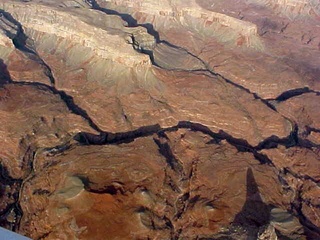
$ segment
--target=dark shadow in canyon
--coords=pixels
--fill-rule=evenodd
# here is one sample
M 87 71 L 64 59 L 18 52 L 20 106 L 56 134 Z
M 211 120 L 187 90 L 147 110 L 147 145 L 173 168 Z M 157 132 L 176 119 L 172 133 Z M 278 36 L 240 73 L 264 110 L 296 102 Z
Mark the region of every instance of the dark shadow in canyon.
M 93 121 L 84 109 L 80 108 L 74 101 L 73 97 L 64 92 L 52 87 L 39 83 L 13 83 L 5 64 L 1 61 L 0 64 L 1 69 L 0 82 L 6 83 L 32 85 L 41 88 L 45 89 L 59 95 L 73 113 L 81 116 L 88 121 L 92 128 L 101 133 L 97 135 L 81 132 L 73 138 L 81 144 L 88 145 L 117 144 L 130 142 L 137 138 L 149 136 L 155 134 L 160 134 L 166 131 L 175 131 L 180 128 L 185 128 L 194 131 L 199 131 L 212 137 L 217 145 L 222 140 L 226 140 L 239 151 L 248 152 L 253 153 L 257 160 L 262 164 L 272 164 L 272 161 L 265 155 L 258 153 L 259 150 L 267 148 L 276 148 L 279 144 L 287 147 L 291 147 L 296 145 L 300 142 L 295 131 L 286 138 L 280 139 L 276 136 L 272 136 L 261 143 L 257 146 L 252 146 L 244 139 L 235 138 L 229 134 L 221 130 L 217 133 L 212 132 L 209 128 L 201 124 L 184 121 L 179 122 L 178 125 L 167 128 L 161 128 L 159 124 L 144 126 L 135 130 L 126 132 L 111 133 L 102 131 Z M 247 199 L 242 210 L 235 218 L 235 222 L 243 225 L 249 229 L 253 226 L 256 228 L 269 220 L 270 215 L 269 207 L 263 203 L 251 167 L 247 172 Z M 142 26 L 146 28 L 149 34 L 153 35 L 158 43 L 163 42 L 173 47 L 180 48 L 165 41 L 161 41 L 158 32 L 154 29 L 152 24 L 138 24 L 136 20 L 129 14 L 121 14 L 113 10 L 104 9 L 99 7 L 96 9 L 112 15 L 117 15 L 127 22 L 129 26 Z M 17 36 L 11 37 L 16 48 L 37 59 L 37 53 L 31 48 L 27 48 L 27 37 L 23 32 L 21 25 L 13 19 L 11 19 L 20 29 Z M 275 111 L 274 107 L 265 100 L 240 85 L 236 84 L 213 71 L 206 70 L 214 75 L 222 78 L 227 82 L 234 86 L 254 95 L 255 98 L 259 99 Z M 301 95 L 304 90 L 285 94 L 279 98 L 285 100 L 293 96 Z M 49 74 L 52 78 L 50 82 L 55 83 L 50 67 L 40 60 L 48 67 Z M 263 209 L 263 216 L 258 217 L 253 210 L 260 211 Z M 104 190 L 114 192 L 114 188 L 107 188 Z M 151 57 L 151 53 L 146 53 Z
M 231 80 L 226 78 L 220 74 L 215 72 L 205 61 L 200 58 L 183 47 L 177 46 L 165 40 L 162 40 L 158 31 L 154 28 L 153 24 L 149 23 L 140 24 L 136 19 L 129 14 L 117 12 L 116 10 L 104 8 L 99 5 L 96 0 L 91 0 L 89 1 L 91 4 L 93 9 L 103 12 L 109 15 L 114 15 L 119 16 L 122 20 L 126 22 L 128 27 L 136 27 L 140 26 L 145 28 L 149 34 L 153 36 L 156 41 L 156 44 L 162 43 L 170 48 L 182 50 L 202 63 L 206 69 L 204 70 L 201 69 L 197 70 L 180 69 L 177 71 L 197 72 L 204 71 L 214 76 L 219 77 L 226 82 L 237 88 L 242 90 L 254 96 L 254 98 L 259 100 L 266 106 L 274 111 L 276 111 L 275 107 L 266 100 L 262 98 L 256 93 L 252 92 L 248 89 L 241 85 L 236 83 Z M 151 63 L 155 66 L 163 69 L 170 70 L 163 67 L 158 64 L 155 60 L 153 51 L 149 50 L 143 50 L 139 52 L 149 55 Z
M 320 229 L 306 217 L 302 209 L 303 207 L 303 203 L 308 204 L 303 198 L 301 188 L 299 188 L 298 190 L 297 188 L 295 199 L 291 204 L 292 212 L 298 217 L 300 222 L 303 227 L 308 240 L 320 239 Z
M 0 59 L 0 87 L 5 84 L 10 83 L 12 83 L 12 80 L 9 72 L 7 68 L 7 66 L 4 62 L 3 59 Z M 0 99 L 1 101 L 1 96 Z
M 240 225 L 247 233 L 253 236 L 248 236 L 247 239 L 257 239 L 259 228 L 269 223 L 270 221 L 270 213 L 271 207 L 263 202 L 260 193 L 257 182 L 256 181 L 252 169 L 248 167 L 246 175 L 246 200 L 243 206 L 241 211 L 236 215 L 233 221 L 233 225 Z
M 162 135 L 166 133 L 164 132 L 176 131 L 179 129 L 188 129 L 192 131 L 196 131 L 201 132 L 211 137 L 212 139 L 208 144 L 214 143 L 219 144 L 221 140 L 225 140 L 239 151 L 242 152 L 249 152 L 253 154 L 258 161 L 262 164 L 266 164 L 273 165 L 272 161 L 265 155 L 259 152 L 261 150 L 265 148 L 275 148 L 281 145 L 288 147 L 292 147 L 295 142 L 293 138 L 295 136 L 292 132 L 288 137 L 281 139 L 275 136 L 273 136 L 263 141 L 257 146 L 253 146 L 249 144 L 247 140 L 238 138 L 236 138 L 222 130 L 214 132 L 206 126 L 201 124 L 188 121 L 180 121 L 177 125 L 170 127 L 166 128 L 162 128 L 159 124 L 144 126 L 134 130 L 126 132 L 119 132 L 115 133 L 107 132 L 102 132 L 98 135 L 92 134 L 93 133 L 81 132 L 74 136 L 74 140 L 84 145 L 102 145 L 115 144 L 128 143 L 134 141 L 136 138 L 150 136 L 154 134 Z
M 302 88 L 294 89 L 286 91 L 281 94 L 275 99 L 273 99 L 279 102 L 285 101 L 293 97 L 295 97 L 301 95 L 305 93 L 309 93 L 313 91 L 308 88 L 309 87 L 306 87 Z
M 6 167 L 0 163 L 0 198 L 3 202 L 1 205 L 0 218 L 0 226 L 11 230 L 15 232 L 18 228 L 22 214 L 22 211 L 19 202 L 19 190 L 21 187 L 22 179 L 15 179 L 11 177 Z M 9 221 L 8 219 L 10 215 L 14 218 Z M 3 199 L 6 199 L 6 201 L 3 201 Z
M 49 65 L 40 57 L 35 48 L 31 39 L 25 34 L 22 26 L 11 14 L 0 9 L 0 15 L 3 17 L 12 24 L 15 28 L 17 32 L 11 32 L 8 30 L 0 26 L 5 33 L 12 41 L 12 42 L 16 48 L 26 55 L 32 60 L 36 62 L 40 65 L 42 66 L 44 74 L 49 78 L 51 84 L 54 85 L 55 83 L 55 79 L 53 75 L 52 71 Z
M 128 27 L 136 27 L 140 26 L 145 28 L 149 34 L 153 36 L 155 39 L 157 43 L 161 42 L 159 33 L 155 30 L 152 24 L 148 23 L 143 24 L 139 24 L 138 21 L 129 14 L 123 13 L 118 12 L 118 11 L 106 8 L 100 7 L 100 5 L 94 0 L 89 0 L 89 1 L 91 4 L 93 9 L 103 12 L 109 15 L 113 15 L 118 16 L 125 22 L 126 22 Z
M 6 204 L 5 208 L 1 209 L 0 216 L 0 226 L 11 230 L 16 232 L 22 215 L 22 211 L 19 202 L 19 191 L 15 192 L 14 188 L 15 189 L 20 189 L 22 183 L 22 179 L 15 179 L 11 177 L 7 168 L 0 163 L 0 199 L 5 199 L 6 196 L 10 196 L 11 200 L 10 203 L 2 203 Z M 9 72 L 6 65 L 2 59 L 0 59 L 0 90 L 7 84 L 13 83 Z M 4 94 L 0 94 L 0 103 L 10 97 L 10 93 L 4 90 Z M 8 221 L 9 214 L 15 216 L 13 221 Z M 10 193 L 11 188 L 14 193 Z
M 40 89 L 59 95 L 62 100 L 66 105 L 69 110 L 74 114 L 78 115 L 85 119 L 93 129 L 99 132 L 103 132 L 94 122 L 90 117 L 85 110 L 78 106 L 74 101 L 73 97 L 67 94 L 66 92 L 57 90 L 55 87 L 49 86 L 45 84 L 37 82 L 12 82 L 12 84 L 21 85 L 26 85 L 33 86 Z

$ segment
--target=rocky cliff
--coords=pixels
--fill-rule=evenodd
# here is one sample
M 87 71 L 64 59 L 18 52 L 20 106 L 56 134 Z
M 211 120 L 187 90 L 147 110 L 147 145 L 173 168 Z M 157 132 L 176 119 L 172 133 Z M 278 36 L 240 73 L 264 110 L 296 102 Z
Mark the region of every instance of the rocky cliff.
M 183 1 L 61 0 L 57 1 L 43 0 L 22 1 L 4 0 L 0 2 L 0 139 L 1 186 L 0 222 L 2 226 L 36 239 L 320 239 L 319 176 L 320 163 L 319 66 L 319 5 L 314 1 L 238 1 L 196 0 Z

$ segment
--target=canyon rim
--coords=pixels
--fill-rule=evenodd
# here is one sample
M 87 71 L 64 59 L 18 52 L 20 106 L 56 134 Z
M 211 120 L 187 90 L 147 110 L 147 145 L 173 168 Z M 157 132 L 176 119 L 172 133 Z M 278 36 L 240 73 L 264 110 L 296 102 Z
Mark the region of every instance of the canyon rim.
M 320 4 L 317 0 L 43 0 L 0 0 L 0 226 L 33 239 L 204 239 L 257 239 L 261 240 L 294 239 L 320 239 Z

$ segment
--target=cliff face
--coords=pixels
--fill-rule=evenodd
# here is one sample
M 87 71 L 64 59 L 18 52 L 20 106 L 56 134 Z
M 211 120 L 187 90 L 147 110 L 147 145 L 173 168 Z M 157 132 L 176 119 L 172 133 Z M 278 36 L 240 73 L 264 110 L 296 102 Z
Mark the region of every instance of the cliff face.
M 319 51 L 319 5 L 312 1 L 222 1 L 137 1 L 106 0 L 12 1 L 2 0 L 0 5 L 0 137 L 3 143 L 0 147 L 1 172 L 0 177 L 1 196 L 0 225 L 36 239 L 126 239 L 283 239 L 315 239 L 319 238 L 319 156 Z
M 256 25 L 250 22 L 246 21 L 217 12 L 209 11 L 200 7 L 195 1 L 165 1 L 156 3 L 153 1 L 135 1 L 133 4 L 132 1 L 104 0 L 106 1 L 96 1 L 102 5 L 118 10 L 127 12 L 133 15 L 137 20 L 152 22 L 157 31 L 167 31 L 171 28 L 177 28 L 182 27 L 204 38 L 213 37 L 218 41 L 227 44 L 235 44 L 240 36 L 243 38 L 243 46 L 261 49 L 264 46 L 257 35 L 257 29 Z
M 163 12 L 161 7 L 148 1 L 137 1 L 134 5 L 129 1 L 99 0 L 99 4 L 104 7 L 114 9 L 119 13 L 130 14 L 141 24 L 152 23 L 153 27 L 160 35 L 161 39 L 184 48 L 207 63 L 210 67 L 227 78 L 264 98 L 275 98 L 285 91 L 308 86 L 310 89 L 319 90 L 319 83 L 314 80 L 319 73 L 318 65 L 320 60 L 316 56 L 319 49 L 319 34 L 320 30 L 318 24 L 319 14 L 313 14 L 320 7 L 312 1 L 253 1 L 217 1 L 213 0 L 207 1 L 172 1 L 163 3 Z M 294 14 L 294 18 L 283 13 L 283 11 Z M 297 7 L 305 10 L 296 11 Z M 245 59 L 243 62 L 238 59 Z M 309 62 L 305 60 L 311 58 Z M 292 71 L 293 67 L 297 71 Z M 153 32 L 151 28 L 149 32 Z

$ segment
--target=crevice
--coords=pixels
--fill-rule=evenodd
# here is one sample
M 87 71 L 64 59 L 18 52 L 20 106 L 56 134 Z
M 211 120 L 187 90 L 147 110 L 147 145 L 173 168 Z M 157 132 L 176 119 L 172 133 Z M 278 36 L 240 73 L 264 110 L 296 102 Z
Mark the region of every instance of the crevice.
M 174 155 L 167 140 L 164 140 L 164 141 L 160 138 L 154 138 L 154 142 L 155 142 L 159 149 L 160 154 L 165 157 L 167 163 L 173 171 L 181 177 L 184 175 L 183 172 L 183 167 L 182 165 Z
M 103 132 L 94 122 L 87 113 L 87 112 L 76 104 L 75 103 L 73 97 L 67 94 L 66 92 L 58 90 L 54 87 L 53 86 L 49 86 L 45 84 L 37 82 L 13 82 L 13 84 L 20 85 L 25 85 L 34 86 L 40 89 L 51 92 L 51 93 L 59 95 L 62 100 L 66 105 L 69 110 L 74 114 L 78 115 L 85 119 L 93 129 L 99 132 Z
M 174 195 L 175 200 L 173 205 L 174 210 L 174 214 L 172 218 L 173 226 L 175 226 L 175 223 L 181 218 L 185 211 L 187 207 L 190 196 L 189 189 L 186 190 L 183 186 L 183 182 L 188 181 L 190 186 L 190 178 L 185 174 L 183 166 L 173 153 L 170 143 L 169 139 L 164 132 L 162 132 L 152 139 L 158 147 L 159 153 L 165 158 L 166 162 L 170 169 L 171 170 L 165 169 L 165 175 L 164 184 L 168 186 L 172 191 Z M 179 233 L 180 229 L 174 231 L 171 233 L 175 236 Z
M 279 144 L 280 145 L 286 146 L 288 148 L 295 146 L 299 144 L 298 133 L 298 127 L 296 124 L 293 126 L 293 130 L 291 132 L 289 137 L 284 138 L 280 138 L 277 136 L 273 135 L 269 137 L 260 143 L 254 148 L 257 150 L 268 149 L 277 148 Z
M 8 30 L 4 28 L 3 29 L 5 33 L 12 41 L 15 47 L 30 58 L 31 59 L 39 64 L 43 67 L 44 74 L 48 77 L 51 84 L 53 87 L 55 84 L 55 79 L 52 71 L 49 65 L 40 57 L 35 48 L 33 45 L 32 41 L 24 32 L 22 25 L 9 13 L 4 11 L 5 10 L 0 10 L 0 14 L 4 17 L 12 24 L 15 26 L 16 33 L 13 33 Z
M 181 196 L 180 195 L 176 201 L 175 206 L 175 212 L 174 219 L 178 220 L 179 219 L 180 219 L 185 212 L 188 206 L 188 203 L 190 199 L 190 194 L 188 191 Z
M 305 88 L 301 88 L 293 89 L 289 90 L 282 93 L 277 97 L 274 99 L 268 99 L 268 101 L 275 101 L 280 102 L 285 101 L 291 98 L 301 95 L 305 93 L 309 93 L 314 92 L 307 87 L 303 87 Z
M 120 108 L 120 113 L 123 119 L 130 128 L 134 127 L 133 126 L 133 125 L 131 121 L 127 115 L 121 103 L 121 101 L 119 97 L 116 97 L 116 102 L 118 106 L 119 110 Z
M 217 77 L 218 77 L 227 83 L 235 87 L 236 88 L 246 92 L 253 96 L 255 99 L 259 100 L 265 105 L 269 108 L 276 112 L 277 112 L 276 108 L 266 100 L 262 98 L 256 93 L 251 92 L 248 88 L 246 88 L 243 86 L 236 83 L 220 74 L 216 72 L 215 72 L 213 68 L 209 66 L 209 64 L 197 56 L 186 49 L 185 48 L 174 45 L 169 42 L 165 40 L 161 40 L 160 43 L 166 44 L 168 46 L 172 48 L 181 50 L 185 52 L 191 56 L 195 58 L 202 63 L 203 66 L 205 66 L 205 69 L 192 70 L 188 70 L 182 69 L 177 71 L 184 71 L 191 72 L 196 73 L 194 72 L 199 72 L 203 74 L 206 72 L 211 75 Z M 156 66 L 166 70 L 165 68 L 162 67 L 155 63 L 152 63 Z M 166 69 L 168 70 L 170 70 L 171 69 Z
M 306 132 L 305 133 L 307 136 L 311 134 L 311 132 L 320 133 L 320 129 L 315 128 L 308 126 L 304 127 L 306 128 Z
M 3 183 L 8 186 L 12 186 L 16 184 L 16 192 L 12 195 L 14 198 L 14 202 L 8 206 L 5 213 L 0 213 L 1 219 L 1 225 L 5 224 L 7 229 L 16 232 L 19 230 L 21 218 L 23 217 L 23 212 L 20 205 L 20 200 L 22 193 L 23 186 L 28 179 L 34 174 L 34 170 L 33 166 L 35 155 L 35 148 L 32 143 L 28 142 L 27 138 L 23 138 L 20 143 L 20 147 L 25 148 L 25 150 L 22 159 L 22 170 L 26 172 L 19 178 L 15 179 L 9 176 L 7 169 L 0 164 L 0 168 L 1 172 L 0 177 L 0 183 Z M 12 212 L 14 220 L 8 221 L 5 217 Z
M 101 188 L 95 188 L 93 184 L 91 183 L 87 184 L 84 182 L 86 191 L 98 194 L 109 194 L 111 195 L 124 194 L 125 192 L 123 188 L 123 184 L 118 182 L 115 182 L 109 185 L 105 186 Z
M 296 145 L 302 147 L 302 148 L 306 148 L 312 150 L 315 148 L 319 148 L 320 146 L 320 144 L 318 144 L 307 139 L 299 138 L 299 143 Z
M 165 174 L 164 181 L 164 185 L 168 186 L 171 191 L 176 194 L 181 194 L 181 190 L 174 180 L 173 179 L 169 172 L 167 168 L 164 169 Z
M 7 68 L 7 66 L 4 62 L 3 59 L 0 59 L 0 87 L 1 87 L 6 84 L 11 83 L 13 82 L 9 72 Z M 7 92 L 4 96 L 0 96 L 0 101 L 6 101 L 7 97 L 9 97 L 9 93 Z
M 119 16 L 127 25 L 127 27 L 136 27 L 140 26 L 146 29 L 148 33 L 154 37 L 157 43 L 161 42 L 160 41 L 160 37 L 159 34 L 154 28 L 152 24 L 148 23 L 142 24 L 138 24 L 137 20 L 134 18 L 129 14 L 123 13 L 119 13 L 118 11 L 110 9 L 100 7 L 96 0 L 88 0 L 89 4 L 91 4 L 92 8 L 99 11 L 103 12 L 108 15 L 112 15 Z
M 66 151 L 70 149 L 71 147 L 71 143 L 69 140 L 69 142 L 61 144 L 61 145 L 56 146 L 52 148 L 46 148 L 42 149 L 47 152 L 45 153 L 49 156 L 52 156 L 57 155 Z
M 274 166 L 271 161 L 267 156 L 260 153 L 257 151 L 266 148 L 271 148 L 275 147 L 279 144 L 285 145 L 292 142 L 297 129 L 286 139 L 280 139 L 274 136 L 267 139 L 255 147 L 251 146 L 246 140 L 235 138 L 223 131 L 219 131 L 218 133 L 213 132 L 207 127 L 201 124 L 187 121 L 180 121 L 177 125 L 166 128 L 161 128 L 159 124 L 141 127 L 141 128 L 128 132 L 112 133 L 102 132 L 98 135 L 81 132 L 74 137 L 80 144 L 87 145 L 98 145 L 119 144 L 133 141 L 137 138 L 155 135 L 156 133 L 159 139 L 154 139 L 159 148 L 160 153 L 167 159 L 168 166 L 176 173 L 181 176 L 183 170 L 181 165 L 175 157 L 168 143 L 168 137 L 166 136 L 166 132 L 176 131 L 179 129 L 188 129 L 192 131 L 198 131 L 210 136 L 218 145 L 221 140 L 225 140 L 242 152 L 251 152 L 261 164 L 268 164 Z M 190 197 L 190 193 L 187 192 L 183 193 L 175 183 L 175 181 L 171 178 L 169 173 L 169 179 L 170 177 L 172 191 L 176 194 L 180 194 L 175 205 L 176 210 L 175 219 L 179 219 L 182 215 L 184 210 L 188 207 L 188 202 L 194 201 Z M 103 189 L 93 189 L 91 186 L 89 190 L 97 193 L 102 193 L 117 194 L 117 192 L 123 193 L 121 188 L 111 187 L 108 186 Z M 62 145 L 51 149 L 46 150 L 51 152 L 52 155 L 66 151 L 70 146 L 70 142 L 66 146 Z M 174 230 L 172 234 L 177 235 L 178 231 Z M 313 180 L 313 179 L 306 177 L 305 180 Z M 151 224 L 156 230 L 155 224 Z M 169 181 L 167 184 L 170 185 Z
M 6 208 L 1 211 L 0 216 L 0 225 L 12 231 L 17 231 L 20 225 L 20 221 L 23 215 L 22 208 L 21 210 L 20 202 L 21 190 L 24 183 L 25 178 L 19 178 L 17 179 L 10 177 L 8 170 L 0 163 L 0 185 L 6 186 L 17 189 L 17 191 L 10 195 L 13 197 L 13 203 L 7 205 Z M 32 166 L 34 155 L 34 151 L 30 152 L 30 149 L 28 148 L 23 158 L 23 163 L 26 167 L 28 172 L 26 175 L 27 176 L 32 173 Z M 6 218 L 10 213 L 14 213 L 14 220 L 9 222 Z
M 216 72 L 203 60 L 183 47 L 177 46 L 165 40 L 161 40 L 160 37 L 159 32 L 156 31 L 151 23 L 139 24 L 135 18 L 128 14 L 120 13 L 117 11 L 110 9 L 103 8 L 94 0 L 90 0 L 90 5 L 91 3 L 93 9 L 103 12 L 109 15 L 114 15 L 119 16 L 122 20 L 126 22 L 128 27 L 136 27 L 140 26 L 145 28 L 150 35 L 153 36 L 156 41 L 156 45 L 160 43 L 172 48 L 176 49 L 181 50 L 200 61 L 205 68 L 203 69 L 193 70 L 181 69 L 179 70 L 175 69 L 176 71 L 199 72 L 204 71 L 202 72 L 207 72 L 211 75 L 219 77 L 227 83 L 250 94 L 254 96 L 254 98 L 259 100 L 266 106 L 274 111 L 277 111 L 273 105 L 266 100 L 262 98 L 256 93 L 251 92 L 250 90 L 241 85 L 237 84 L 231 80 L 226 78 L 222 75 Z M 171 69 L 167 69 L 157 64 L 154 60 L 153 51 L 148 50 L 146 51 L 139 51 L 148 55 L 149 55 L 152 64 L 157 67 L 167 70 L 173 70 Z
M 155 124 L 155 125 L 144 126 L 132 131 L 124 132 L 113 133 L 109 132 L 103 132 L 101 131 L 99 135 L 91 134 L 93 133 L 81 132 L 79 133 L 74 136 L 74 140 L 84 145 L 100 145 L 115 144 L 128 143 L 133 141 L 137 138 L 143 137 L 150 136 L 156 133 L 162 129 L 159 124 Z
M 23 212 L 21 208 L 20 201 L 22 194 L 23 187 L 26 182 L 34 176 L 34 161 L 36 153 L 36 149 L 32 143 L 28 143 L 27 139 L 23 139 L 23 144 L 27 147 L 25 153 L 23 157 L 23 164 L 26 172 L 21 180 L 21 184 L 17 195 L 17 200 L 15 203 L 16 219 L 15 226 L 13 230 L 13 231 L 17 231 L 18 230 L 20 226 L 20 222 L 23 216 Z
M 174 231 L 174 227 L 171 221 L 168 217 L 164 216 L 160 216 L 154 213 L 153 211 L 146 207 L 140 207 L 135 211 L 140 214 L 140 219 L 142 224 L 146 226 L 148 228 L 154 230 L 160 230 L 169 229 L 171 233 Z
M 265 155 L 258 152 L 263 149 L 277 148 L 279 144 L 288 147 L 297 146 L 301 142 L 297 135 L 298 129 L 296 125 L 288 137 L 280 138 L 277 136 L 272 136 L 264 140 L 256 146 L 250 145 L 247 140 L 236 138 L 221 130 L 217 134 L 207 127 L 199 123 L 195 123 L 188 121 L 180 121 L 177 125 L 166 128 L 161 128 L 159 124 L 144 126 L 132 131 L 112 133 L 103 131 L 95 124 L 86 111 L 75 104 L 72 96 L 70 96 L 63 91 L 58 90 L 52 86 L 40 83 L 31 83 L 23 82 L 14 84 L 22 84 L 35 86 L 59 95 L 72 113 L 79 115 L 88 121 L 91 127 L 99 132 L 99 135 L 83 132 L 78 133 L 74 136 L 74 140 L 83 145 L 99 145 L 118 144 L 131 142 L 138 138 L 155 135 L 156 133 L 159 138 L 154 138 L 155 143 L 159 146 L 159 151 L 165 158 L 169 167 L 180 176 L 183 176 L 183 167 L 173 153 L 168 142 L 168 139 L 165 133 L 169 131 L 176 131 L 179 129 L 188 129 L 192 131 L 198 131 L 210 136 L 215 144 L 219 144 L 221 140 L 225 140 L 239 151 L 252 153 L 257 160 L 262 164 L 266 164 L 274 166 L 272 161 Z M 117 15 L 127 22 L 129 27 L 141 26 L 146 28 L 148 33 L 155 37 L 157 43 L 164 43 L 171 47 L 185 50 L 187 53 L 201 61 L 206 68 L 205 72 L 207 72 L 222 79 L 229 84 L 248 93 L 253 95 L 255 99 L 258 99 L 268 107 L 275 111 L 277 110 L 266 100 L 253 93 L 248 89 L 227 79 L 210 68 L 206 62 L 184 49 L 171 44 L 168 42 L 160 40 L 159 33 L 154 29 L 152 24 L 138 24 L 136 20 L 129 14 L 122 14 L 115 11 L 102 8 L 94 1 L 89 1 L 92 5 L 94 9 L 99 10 L 111 15 Z M 16 36 L 10 36 L 16 48 L 44 66 L 45 72 L 49 78 L 53 86 L 55 82 L 53 74 L 49 66 L 42 60 L 34 49 L 27 44 L 28 37 L 24 33 L 21 25 L 13 19 L 11 15 L 1 10 L 0 13 L 4 14 L 14 24 L 19 28 L 18 32 Z M 157 216 L 148 209 L 140 209 L 139 211 L 147 216 L 145 222 L 152 230 L 168 228 L 172 234 L 172 239 L 178 239 L 182 229 L 174 230 L 174 226 L 169 218 Z M 175 218 L 179 219 L 187 207 L 188 202 L 195 201 L 194 198 L 190 199 L 190 193 L 186 192 L 179 196 L 177 200 Z M 22 212 L 19 203 L 19 199 L 23 183 L 21 179 L 11 179 L 4 168 L 0 166 L 1 171 L 0 182 L 4 181 L 7 183 L 20 181 L 20 191 L 17 197 L 17 201 L 10 208 L 14 207 L 15 211 L 22 216 Z M 302 199 L 300 190 L 297 203 L 292 206 L 297 210 L 301 223 L 319 234 L 319 230 L 303 215 L 301 206 Z M 302 88 L 287 91 L 283 93 L 274 100 L 279 101 L 284 101 L 292 97 L 298 96 L 304 93 L 314 92 L 308 88 Z M 111 185 L 101 189 L 94 189 L 90 186 L 89 191 L 97 193 L 105 193 L 112 194 L 123 193 L 122 188 Z M 67 150 L 71 147 L 71 142 L 52 148 L 44 149 L 54 156 Z M 168 175 L 169 182 L 168 184 L 177 195 L 182 192 L 172 178 Z M 29 161 L 30 172 L 29 176 L 33 175 L 33 165 L 34 153 L 25 157 L 25 161 Z M 308 176 L 301 176 L 284 169 L 295 177 L 305 180 L 310 180 L 317 183 L 319 182 Z M 155 65 L 152 52 L 143 52 L 149 55 L 154 65 Z M 17 230 L 19 225 L 19 219 L 17 222 L 13 230 Z M 319 130 L 310 128 L 309 131 L 313 131 L 320 132 Z M 39 190 L 39 194 L 43 193 Z
M 158 124 L 141 127 L 135 130 L 124 132 L 113 133 L 109 132 L 102 132 L 98 135 L 84 132 L 80 132 L 74 136 L 74 140 L 83 145 L 103 145 L 127 143 L 134 141 L 137 138 L 150 136 L 156 134 L 160 137 L 165 137 L 165 132 L 176 131 L 179 129 L 188 129 L 192 131 L 198 131 L 211 137 L 214 143 L 218 143 L 222 140 L 225 140 L 239 151 L 242 152 L 251 152 L 261 164 L 272 164 L 272 161 L 262 154 L 257 151 L 264 149 L 277 148 L 279 144 L 288 147 L 296 146 L 298 143 L 296 138 L 297 136 L 297 128 L 294 128 L 288 137 L 282 139 L 276 136 L 271 136 L 255 146 L 250 145 L 245 139 L 236 138 L 222 130 L 216 133 L 206 126 L 201 124 L 188 121 L 180 121 L 177 125 L 165 128 L 163 128 Z M 168 148 L 165 143 L 161 143 L 159 139 L 155 141 L 158 145 L 170 160 L 170 166 L 174 169 L 178 167 L 173 165 L 174 159 L 169 153 Z
M 320 184 L 320 180 L 318 180 L 314 178 L 307 175 L 302 175 L 294 172 L 289 168 L 285 167 L 284 169 L 283 167 L 283 172 L 284 174 L 288 174 L 288 173 L 294 177 L 294 178 L 303 180 L 305 180 L 303 181 L 308 180 L 318 185 Z
M 304 214 L 302 210 L 303 197 L 302 196 L 303 192 L 302 189 L 302 185 L 297 191 L 295 201 L 292 203 L 291 204 L 292 210 L 294 210 L 296 214 L 295 214 L 298 218 L 302 226 L 304 227 L 305 233 L 307 235 L 308 239 L 314 239 L 316 233 L 318 238 L 320 235 L 320 229 L 309 220 Z
M 6 34 L 12 41 L 16 48 L 25 54 L 31 59 L 37 62 L 44 67 L 44 72 L 49 79 L 51 84 L 51 86 L 42 83 L 36 82 L 22 82 L 24 81 L 17 82 L 13 82 L 10 77 L 10 83 L 35 86 L 39 88 L 46 88 L 56 95 L 57 93 L 65 103 L 70 111 L 75 114 L 80 116 L 86 120 L 93 129 L 99 132 L 103 132 L 94 122 L 89 116 L 86 111 L 77 105 L 74 101 L 73 97 L 69 95 L 64 91 L 61 91 L 55 88 L 55 80 L 54 75 L 50 67 L 39 55 L 33 46 L 32 40 L 24 33 L 22 25 L 14 18 L 13 18 L 11 14 L 4 11 L 0 9 L 0 13 L 11 23 L 16 27 L 17 32 L 18 33 L 14 34 L 9 31 L 5 29 L 4 30 Z
M 154 29 L 153 25 L 149 23 L 143 24 L 138 24 L 137 20 L 130 15 L 131 14 L 120 13 L 117 11 L 110 9 L 100 7 L 100 5 L 94 0 L 90 0 L 88 1 L 92 8 L 92 9 L 103 12 L 108 15 L 111 15 L 118 16 L 126 23 L 126 27 L 128 27 L 132 28 L 141 26 L 142 27 L 146 29 L 147 33 L 154 37 L 156 43 L 159 43 L 160 41 L 159 33 Z M 149 49 L 145 49 L 141 48 L 140 47 L 135 45 L 136 41 L 135 42 L 135 38 L 132 34 L 131 39 L 132 37 L 132 45 L 135 50 L 139 52 L 144 54 L 149 55 L 151 61 L 153 65 L 157 66 L 157 65 L 154 60 L 154 58 L 153 51 Z

